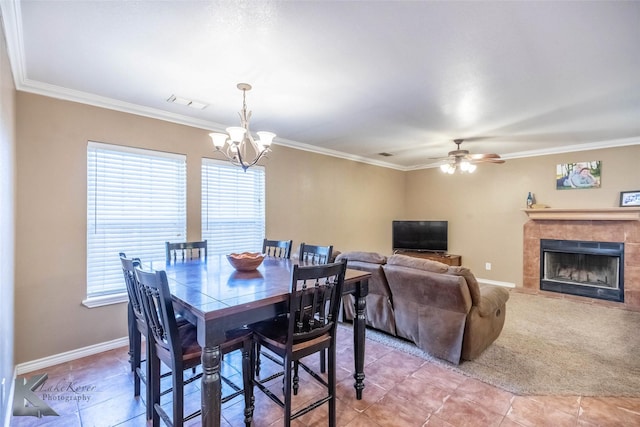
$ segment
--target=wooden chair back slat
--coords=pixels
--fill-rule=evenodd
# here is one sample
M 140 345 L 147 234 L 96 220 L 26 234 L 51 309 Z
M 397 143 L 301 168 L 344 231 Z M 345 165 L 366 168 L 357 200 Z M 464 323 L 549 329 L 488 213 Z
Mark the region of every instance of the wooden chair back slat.
M 309 245 L 303 242 L 300 246 L 299 253 L 299 259 L 300 263 L 317 265 L 318 264 L 326 264 L 332 262 L 333 245 L 327 246 Z
M 204 257 L 206 259 L 208 255 L 207 250 L 207 239 L 202 241 L 186 242 L 165 242 L 166 258 L 166 263 L 175 262 L 178 258 L 185 262 L 185 259 L 191 259 Z M 177 257 L 179 253 L 181 257 Z
M 262 253 L 266 256 L 289 259 L 291 254 L 292 240 L 284 241 L 286 240 L 272 240 L 264 239 L 263 244 Z
M 139 286 L 141 295 L 142 304 L 149 327 L 157 345 L 165 349 L 175 355 L 181 355 L 181 351 L 176 319 L 169 288 L 167 278 L 165 271 L 148 272 L 136 267 L 135 271 Z
M 337 318 L 344 280 L 344 276 L 346 269 L 346 261 L 338 263 L 302 266 L 294 265 L 289 305 L 290 309 L 290 330 L 289 338 L 292 343 L 309 340 L 335 329 L 335 322 Z
M 144 321 L 144 315 L 139 293 L 139 289 L 135 275 L 135 267 L 141 267 L 141 262 L 139 258 L 127 258 L 124 253 L 120 253 L 120 256 L 127 293 L 134 315 L 140 320 Z

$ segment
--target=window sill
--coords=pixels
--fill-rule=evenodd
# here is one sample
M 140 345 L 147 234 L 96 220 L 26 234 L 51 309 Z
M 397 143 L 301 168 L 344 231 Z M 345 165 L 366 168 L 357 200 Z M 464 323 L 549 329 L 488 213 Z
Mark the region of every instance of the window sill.
M 110 305 L 128 302 L 128 297 L 125 292 L 121 294 L 115 294 L 111 295 L 94 297 L 90 297 L 82 301 L 82 305 L 88 308 L 95 308 Z

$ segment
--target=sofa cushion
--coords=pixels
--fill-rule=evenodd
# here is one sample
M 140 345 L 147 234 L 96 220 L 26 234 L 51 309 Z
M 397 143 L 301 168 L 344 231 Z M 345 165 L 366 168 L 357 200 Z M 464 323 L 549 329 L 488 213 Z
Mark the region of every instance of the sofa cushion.
M 386 256 L 384 256 L 374 252 L 352 251 L 341 253 L 336 257 L 336 261 L 339 261 L 345 258 L 350 261 L 358 261 L 371 263 L 376 264 L 385 264 L 387 260 Z
M 471 297 L 472 301 L 472 305 L 476 306 L 480 305 L 481 299 L 481 295 L 479 285 L 474 275 L 468 268 L 459 266 L 452 266 L 448 267 L 447 274 L 450 274 L 464 277 L 467 283 Z
M 394 254 L 387 259 L 387 265 L 395 265 L 417 269 L 437 273 L 446 273 L 449 266 L 446 264 L 427 259 L 417 258 L 405 255 L 398 254 Z

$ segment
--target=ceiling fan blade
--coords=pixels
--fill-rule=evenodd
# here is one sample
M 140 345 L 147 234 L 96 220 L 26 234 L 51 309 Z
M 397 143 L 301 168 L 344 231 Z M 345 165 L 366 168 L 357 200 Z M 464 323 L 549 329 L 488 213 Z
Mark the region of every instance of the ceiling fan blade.
M 454 139 L 453 141 L 456 145 L 456 150 L 451 151 L 448 153 L 448 157 L 441 158 L 442 160 L 438 163 L 442 165 L 449 164 L 456 166 L 461 165 L 466 169 L 465 163 L 477 164 L 478 163 L 505 163 L 498 154 L 494 153 L 476 154 L 472 154 L 467 150 L 460 147 L 464 140 L 462 139 Z M 484 137 L 477 137 L 478 141 Z
M 485 154 L 473 154 L 469 155 L 470 159 L 474 160 L 487 159 L 500 159 L 500 155 L 493 153 L 487 153 Z
M 472 158 L 471 163 L 477 164 L 475 163 L 493 163 L 500 164 L 505 163 L 505 160 L 498 158 L 479 158 L 477 159 L 473 159 Z

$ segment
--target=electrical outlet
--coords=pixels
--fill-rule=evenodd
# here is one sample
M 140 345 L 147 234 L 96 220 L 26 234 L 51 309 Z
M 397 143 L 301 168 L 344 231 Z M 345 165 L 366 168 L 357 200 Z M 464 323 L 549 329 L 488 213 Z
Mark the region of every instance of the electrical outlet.
M 492 266 L 491 263 L 487 262 L 485 264 L 485 269 L 487 270 L 491 270 Z

